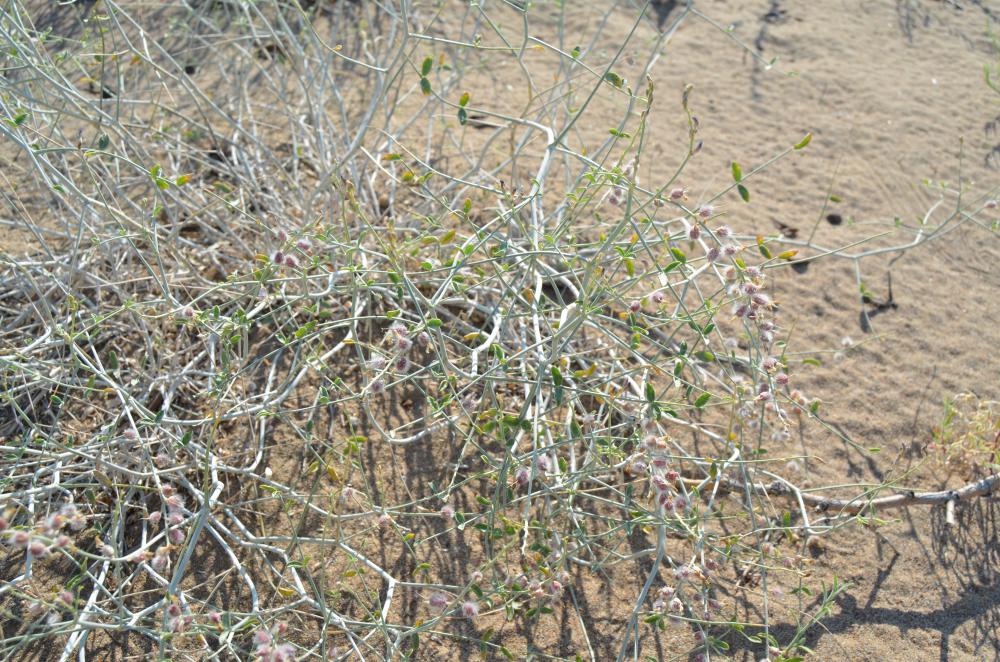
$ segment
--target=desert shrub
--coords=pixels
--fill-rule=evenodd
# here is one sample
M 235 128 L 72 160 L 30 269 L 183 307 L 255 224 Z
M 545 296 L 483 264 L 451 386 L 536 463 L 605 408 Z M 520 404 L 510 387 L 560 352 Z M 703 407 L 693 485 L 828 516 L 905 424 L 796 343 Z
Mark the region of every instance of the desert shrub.
M 688 5 L 669 16 L 632 81 L 621 75 L 625 49 L 647 17 L 636 10 L 627 39 L 608 51 L 601 26 L 577 46 L 566 7 L 509 4 L 191 1 L 159 6 L 104 1 L 53 7 L 5 1 L 0 26 L 4 49 L 0 101 L 11 228 L 30 231 L 30 256 L 5 255 L 0 293 L 5 574 L 6 651 L 52 650 L 49 659 L 66 660 L 110 637 L 173 659 L 399 659 L 450 640 L 461 649 L 513 656 L 511 639 L 496 637 L 504 622 L 536 622 L 576 595 L 583 577 L 605 577 L 640 561 L 646 573 L 623 605 L 618 659 L 648 654 L 648 639 L 669 627 L 689 634 L 675 653 L 717 657 L 736 644 L 778 661 L 801 654 L 806 630 L 826 614 L 844 583 L 829 585 L 784 641 L 772 635 L 767 583 L 777 572 L 804 579 L 808 541 L 874 512 L 884 485 L 841 500 L 798 487 L 765 452 L 804 420 L 822 420 L 818 400 L 797 388 L 780 309 L 768 290 L 772 273 L 811 260 L 851 260 L 863 302 L 873 302 L 860 277 L 863 259 L 917 246 L 976 219 L 988 200 L 941 196 L 955 207 L 934 225 L 930 213 L 902 244 L 824 248 L 808 237 L 746 236 L 725 224 L 725 206 L 749 202 L 758 173 L 808 147 L 810 136 L 789 136 L 787 149 L 756 165 L 731 163 L 731 183 L 710 195 L 683 187 L 681 174 L 701 150 L 696 88 L 662 89 L 646 74 L 681 20 L 711 20 Z M 673 175 L 651 182 L 641 175 L 664 156 L 650 146 L 650 108 L 671 107 L 684 131 Z M 518 91 L 495 89 L 492 77 L 502 66 L 517 71 Z M 763 623 L 738 616 L 737 600 L 757 605 Z M 951 426 L 937 443 L 951 450 L 959 433 Z

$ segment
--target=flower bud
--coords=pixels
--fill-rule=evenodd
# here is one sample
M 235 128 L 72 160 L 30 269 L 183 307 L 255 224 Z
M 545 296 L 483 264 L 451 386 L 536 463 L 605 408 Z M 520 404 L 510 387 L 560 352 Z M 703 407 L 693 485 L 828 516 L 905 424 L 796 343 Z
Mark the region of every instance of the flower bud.
M 478 616 L 479 612 L 478 605 L 473 601 L 465 601 L 461 607 L 461 612 L 463 616 L 469 619 L 473 619 Z

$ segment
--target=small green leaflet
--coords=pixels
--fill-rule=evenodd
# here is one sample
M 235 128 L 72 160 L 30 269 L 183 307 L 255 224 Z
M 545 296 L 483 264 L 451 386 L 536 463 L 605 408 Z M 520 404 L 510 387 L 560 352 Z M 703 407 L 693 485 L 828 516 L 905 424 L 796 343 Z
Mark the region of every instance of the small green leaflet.
M 812 132 L 806 134 L 806 136 L 798 143 L 794 147 L 795 150 L 800 150 L 804 148 L 811 142 L 812 138 Z
M 699 408 L 703 408 L 711 398 L 711 394 L 706 392 L 699 396 L 695 403 L 695 407 Z
M 558 367 L 554 365 L 551 368 L 551 372 L 555 388 L 554 389 L 554 397 L 557 405 L 561 405 L 563 398 L 563 377 Z
M 609 82 L 617 88 L 621 88 L 624 84 L 624 80 L 617 74 L 610 71 L 605 74 L 604 79 Z

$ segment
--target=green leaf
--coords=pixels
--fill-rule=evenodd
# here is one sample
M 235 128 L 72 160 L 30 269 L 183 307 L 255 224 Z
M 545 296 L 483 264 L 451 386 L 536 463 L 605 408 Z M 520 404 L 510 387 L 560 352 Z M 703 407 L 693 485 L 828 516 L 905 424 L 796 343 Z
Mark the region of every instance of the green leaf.
M 655 390 L 652 384 L 647 382 L 645 389 L 645 394 L 647 402 L 654 402 L 656 398 L 655 397 Z
M 431 318 L 426 321 L 426 326 L 429 328 L 437 329 L 441 328 L 443 323 L 441 319 L 434 317 L 436 318 Z
M 757 241 L 758 248 L 761 255 L 767 259 L 771 259 L 772 255 L 767 247 L 764 242 L 763 237 L 758 236 Z
M 715 360 L 715 356 L 712 352 L 708 351 L 699 351 L 694 355 L 699 359 L 706 362 L 711 362 Z
M 798 143 L 794 147 L 795 150 L 800 150 L 806 147 L 811 141 L 813 136 L 811 132 L 806 134 L 806 136 Z
M 733 161 L 731 164 L 732 173 L 734 181 L 738 183 L 742 181 L 742 173 L 741 168 L 737 162 Z
M 581 53 L 581 49 L 580 46 L 575 46 L 577 47 L 574 47 L 570 54 L 574 59 L 577 59 Z
M 110 143 L 110 139 L 106 134 L 102 134 L 98 140 L 97 146 L 99 150 L 104 150 L 108 147 Z
M 404 654 L 410 658 L 414 658 L 419 648 L 420 643 L 420 639 L 418 634 L 414 634 L 412 637 L 412 645 L 410 649 Z
M 426 96 L 430 95 L 432 90 L 430 82 L 425 76 L 420 79 L 420 85 L 422 93 Z
M 551 368 L 551 372 L 553 380 L 556 387 L 561 387 L 563 384 L 563 377 L 560 370 L 557 366 L 553 365 Z
M 461 97 L 459 101 L 459 105 L 462 109 L 467 105 L 470 99 L 470 95 L 469 92 L 464 92 Z
M 703 408 L 711 398 L 711 394 L 707 392 L 699 396 L 695 403 L 695 407 L 699 408 Z
M 675 247 L 671 247 L 670 250 L 671 253 L 678 262 L 682 263 L 686 263 L 686 256 L 683 251 Z
M 459 122 L 462 126 L 466 125 L 468 119 L 467 112 L 464 108 L 459 108 L 457 113 L 457 117 Z
M 621 88 L 624 84 L 624 80 L 617 74 L 610 71 L 605 74 L 604 79 L 609 82 L 617 88 Z
M 554 384 L 554 398 L 557 405 L 562 405 L 563 397 L 563 378 L 558 367 L 553 365 L 551 368 L 551 372 Z
M 422 77 L 426 77 L 431 71 L 433 66 L 433 61 L 434 61 L 432 56 L 428 56 L 422 61 L 421 73 Z
M 747 188 L 743 185 L 739 184 L 737 188 L 740 195 L 744 202 L 750 202 L 750 194 Z

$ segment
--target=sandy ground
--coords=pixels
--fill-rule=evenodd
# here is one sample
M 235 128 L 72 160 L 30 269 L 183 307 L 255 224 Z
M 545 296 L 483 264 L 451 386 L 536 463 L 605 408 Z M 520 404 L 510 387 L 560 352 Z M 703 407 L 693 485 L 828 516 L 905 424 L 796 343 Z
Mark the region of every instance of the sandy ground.
M 715 190 L 727 180 L 727 161 L 758 162 L 811 130 L 816 138 L 800 157 L 779 163 L 754 186 L 752 204 L 729 200 L 730 223 L 739 231 L 771 233 L 777 220 L 807 235 L 818 222 L 815 241 L 830 248 L 884 230 L 896 216 L 914 225 L 940 196 L 924 180 L 968 187 L 969 195 L 994 195 L 999 183 L 995 124 L 1000 103 L 982 81 L 982 65 L 991 58 L 985 26 L 998 27 L 986 2 L 721 2 L 697 3 L 719 24 L 735 26 L 731 34 L 776 63 L 768 72 L 702 20 L 685 21 L 651 75 L 668 95 L 686 81 L 695 84 L 694 103 L 704 127 L 705 153 L 686 174 L 684 183 L 696 191 Z M 783 271 L 775 286 L 788 325 L 794 320 L 794 349 L 837 350 L 846 336 L 860 347 L 842 354 L 819 354 L 824 365 L 800 369 L 795 376 L 805 391 L 824 400 L 825 416 L 864 446 L 880 446 L 882 453 L 864 458 L 816 426 L 804 430 L 804 451 L 823 460 L 810 462 L 807 478 L 813 485 L 884 479 L 916 466 L 945 399 L 966 390 L 992 400 L 998 397 L 998 241 L 982 228 L 969 227 L 906 254 L 891 266 L 893 296 L 899 307 L 872 318 L 873 333 L 863 331 L 852 262 L 831 260 L 812 265 L 805 274 Z M 854 527 L 833 537 L 817 559 L 817 576 L 846 578 L 855 584 L 833 614 L 809 639 L 820 660 L 1000 660 L 1000 560 L 995 497 L 964 507 L 957 527 L 946 527 L 941 513 L 915 508 L 898 513 L 876 531 Z M 863 279 L 880 298 L 885 298 L 889 254 L 862 261 Z M 932 464 L 907 483 L 936 489 Z M 832 212 L 845 219 L 839 226 L 826 221 Z M 899 233 L 879 241 L 906 242 Z M 841 202 L 823 204 L 832 192 Z

